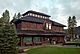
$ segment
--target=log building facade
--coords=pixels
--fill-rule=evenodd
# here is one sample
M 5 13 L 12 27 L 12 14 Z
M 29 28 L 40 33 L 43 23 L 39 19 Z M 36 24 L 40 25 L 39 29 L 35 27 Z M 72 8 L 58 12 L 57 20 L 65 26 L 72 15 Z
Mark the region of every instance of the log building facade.
M 32 11 L 27 11 L 26 13 L 22 14 L 22 16 L 18 19 L 13 19 L 12 22 L 16 25 L 16 29 L 18 37 L 20 38 L 20 42 L 18 44 L 21 46 L 35 45 L 48 44 L 53 44 L 64 43 L 65 42 L 64 39 L 65 35 L 64 30 L 65 25 L 63 25 L 54 21 L 53 21 L 49 19 L 51 17 L 49 15 L 42 13 L 34 11 L 30 10 Z

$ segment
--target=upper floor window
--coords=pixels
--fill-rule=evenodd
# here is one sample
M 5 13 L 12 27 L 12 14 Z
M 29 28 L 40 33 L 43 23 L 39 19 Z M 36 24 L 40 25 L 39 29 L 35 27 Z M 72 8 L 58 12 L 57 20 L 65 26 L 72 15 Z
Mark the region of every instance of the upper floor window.
M 42 18 L 42 16 L 39 17 Z
M 28 12 L 28 17 L 30 15 Z
M 37 17 L 37 14 L 34 16 Z
M 45 18 L 44 15 L 43 18 Z
M 49 24 L 49 29 L 51 29 L 51 24 Z
M 32 13 L 28 13 L 30 14 L 31 17 L 32 15 Z
M 32 15 L 35 16 L 35 14 Z
M 46 29 L 48 29 L 48 23 L 46 23 Z
M 51 23 L 46 23 L 46 29 L 51 29 Z
M 45 18 L 46 20 L 46 17 Z

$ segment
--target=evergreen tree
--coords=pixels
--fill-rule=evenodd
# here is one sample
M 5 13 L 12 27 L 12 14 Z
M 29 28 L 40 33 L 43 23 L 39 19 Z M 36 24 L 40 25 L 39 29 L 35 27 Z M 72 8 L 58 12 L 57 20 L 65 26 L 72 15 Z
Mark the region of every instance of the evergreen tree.
M 69 16 L 68 23 L 68 32 L 70 35 L 71 30 L 70 32 L 71 26 L 71 22 L 72 24 L 71 17 L 72 16 Z
M 3 21 L 7 23 L 7 21 L 8 23 L 10 19 L 9 12 L 10 11 L 6 10 L 5 11 L 2 16 L 3 16 L 2 19 L 3 17 Z
M 72 27 L 76 27 L 77 26 L 76 17 L 74 15 L 72 18 Z
M 77 21 L 76 23 L 76 17 L 74 15 L 71 19 L 71 17 L 68 18 L 68 34 L 70 37 L 72 42 L 73 38 L 74 40 L 74 36 L 76 33 L 75 32 L 75 28 L 77 24 L 76 25 Z
M 3 20 L 0 22 L 0 54 L 17 54 L 16 46 L 18 41 L 18 38 L 16 32 L 15 25 L 13 23 L 13 25 L 9 23 L 9 19 L 10 19 L 9 15 L 9 11 L 5 11 L 3 14 L 3 17 L 0 18 L 1 19 Z
M 13 17 L 13 19 L 16 19 L 17 17 L 16 12 Z
M 17 16 L 18 20 L 21 16 L 20 11 Z
M 74 37 L 72 37 L 74 41 L 76 33 L 75 30 L 76 25 L 77 27 L 76 17 L 74 15 L 72 18 L 72 36 Z

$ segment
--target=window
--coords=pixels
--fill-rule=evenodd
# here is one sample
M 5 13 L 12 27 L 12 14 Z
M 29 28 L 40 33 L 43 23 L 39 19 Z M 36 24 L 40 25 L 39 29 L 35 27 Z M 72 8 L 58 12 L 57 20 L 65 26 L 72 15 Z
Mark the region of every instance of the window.
M 32 13 L 30 13 L 30 16 L 32 16 Z
M 40 37 L 34 37 L 33 41 L 36 42 L 40 42 Z
M 49 24 L 49 29 L 51 29 L 51 24 Z
M 33 15 L 36 17 L 36 14 Z
M 38 16 L 36 15 L 35 15 L 36 17 Z
M 35 15 L 34 13 L 33 16 Z
M 43 18 L 45 18 L 44 15 Z
M 38 16 L 39 18 L 39 15 Z
M 45 18 L 46 20 L 46 17 Z
M 46 19 L 49 19 L 47 16 Z
M 40 17 L 41 19 L 41 16 Z
M 51 23 L 46 23 L 46 29 L 51 29 Z
M 48 29 L 48 23 L 46 23 L 46 29 Z
M 28 17 L 30 15 L 28 12 Z
M 41 17 L 42 19 L 42 16 Z
M 26 42 L 32 42 L 32 37 L 24 37 L 23 41 Z

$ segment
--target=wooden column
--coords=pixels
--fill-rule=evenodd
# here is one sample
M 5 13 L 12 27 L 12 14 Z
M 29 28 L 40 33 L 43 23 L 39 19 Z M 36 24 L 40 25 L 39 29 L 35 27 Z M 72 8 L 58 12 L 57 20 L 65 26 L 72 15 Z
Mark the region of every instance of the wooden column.
M 22 45 L 22 37 L 20 37 L 21 47 Z
M 42 45 L 43 43 L 43 37 L 39 37 L 41 38 Z
M 32 37 L 32 42 L 33 44 L 31 45 L 34 45 L 34 37 Z

